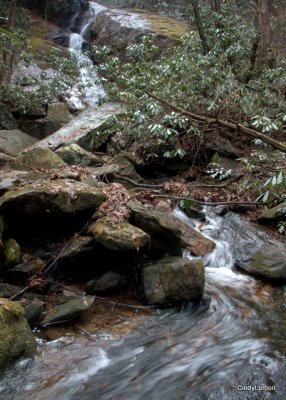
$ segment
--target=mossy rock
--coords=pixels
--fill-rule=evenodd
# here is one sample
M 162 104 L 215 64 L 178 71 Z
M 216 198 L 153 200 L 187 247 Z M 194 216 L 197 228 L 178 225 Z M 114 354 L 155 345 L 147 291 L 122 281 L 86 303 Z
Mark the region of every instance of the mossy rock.
M 58 154 L 47 148 L 42 148 L 40 147 L 36 148 L 32 147 L 34 148 L 28 149 L 18 157 L 19 161 L 24 165 L 28 167 L 37 168 L 51 169 L 58 168 L 65 166 L 66 164 Z
M 96 241 L 108 249 L 115 251 L 137 251 L 150 243 L 150 236 L 140 229 L 132 225 L 127 222 L 119 222 L 108 217 L 103 217 L 98 220 L 89 227 L 88 233 L 92 235 Z
M 34 357 L 36 350 L 36 343 L 28 324 L 24 316 L 24 309 L 18 304 L 7 299 L 0 298 L 0 370 L 1 372 L 11 363 L 20 357 Z
M 12 267 L 20 263 L 21 262 L 22 254 L 21 249 L 18 243 L 17 243 L 15 239 L 9 239 L 4 242 L 4 247 L 3 251 L 4 255 L 4 266 L 7 268 Z
M 50 61 L 52 56 L 56 54 L 57 56 L 62 57 L 68 58 L 71 56 L 70 55 L 67 49 L 60 47 L 49 41 L 41 38 L 39 37 L 32 37 L 30 38 L 31 46 L 31 51 L 35 59 L 49 62 Z

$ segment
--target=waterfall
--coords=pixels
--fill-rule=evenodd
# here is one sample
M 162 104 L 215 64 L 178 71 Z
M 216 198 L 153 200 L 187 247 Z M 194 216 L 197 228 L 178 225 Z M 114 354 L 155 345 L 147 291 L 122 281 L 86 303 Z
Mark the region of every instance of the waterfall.
M 84 36 L 90 25 L 95 19 L 97 14 L 104 10 L 106 8 L 94 2 L 89 2 L 89 8 L 84 22 L 79 33 L 72 33 L 70 37 L 69 49 L 71 53 L 75 58 L 79 74 L 77 82 L 68 94 L 67 101 L 70 109 L 76 111 L 84 110 L 88 106 L 95 107 L 100 99 L 105 97 L 106 94 L 102 86 L 96 84 L 98 77 L 97 73 L 92 61 L 90 59 L 82 50 L 84 40 Z M 74 19 L 74 21 L 77 17 L 77 14 Z

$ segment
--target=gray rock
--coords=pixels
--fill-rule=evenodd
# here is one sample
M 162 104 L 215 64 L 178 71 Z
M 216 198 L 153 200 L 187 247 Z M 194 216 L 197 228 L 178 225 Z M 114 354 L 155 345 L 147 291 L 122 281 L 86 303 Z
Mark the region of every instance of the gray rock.
M 35 143 L 35 139 L 30 136 L 27 134 L 19 130 L 15 129 L 16 130 L 0 130 L 0 152 L 7 153 L 13 156 L 16 156 L 22 151 Z
M 20 305 L 7 299 L 0 298 L 0 371 L 2 372 L 7 366 L 21 357 L 34 357 L 36 350 L 36 343 L 28 324 L 24 316 L 24 310 Z
M 162 305 L 176 303 L 200 298 L 203 294 L 205 281 L 205 273 L 203 264 L 201 260 L 190 260 L 179 257 L 166 257 L 159 260 L 146 267 L 142 268 L 140 280 L 144 297 L 149 304 Z
M 129 280 L 128 277 L 119 274 L 113 271 L 110 271 L 100 277 L 100 278 L 89 281 L 87 285 L 87 293 L 90 294 L 105 294 L 110 293 L 116 290 L 120 289 L 128 284 Z
M 111 127 L 113 122 L 113 118 L 120 110 L 120 106 L 116 103 L 107 103 L 97 109 L 90 108 L 81 113 L 70 122 L 52 135 L 36 143 L 32 148 L 44 148 L 57 149 L 58 147 L 75 143 L 82 147 L 88 151 L 93 151 L 99 148 L 104 143 L 107 141 L 111 134 L 107 129 Z
M 26 132 L 33 137 L 39 140 L 41 140 L 45 138 L 54 133 L 60 129 L 62 125 L 57 121 L 52 120 L 48 118 L 39 118 L 41 119 L 33 120 L 35 119 L 29 120 L 25 120 L 21 121 L 20 126 L 22 130 Z
M 127 222 L 119 222 L 108 217 L 104 217 L 99 219 L 94 223 L 89 226 L 88 233 L 93 236 L 95 240 L 106 248 L 115 251 L 138 251 L 150 243 L 150 236 L 146 233 L 140 229 L 132 225 Z
M 42 301 L 38 300 L 34 300 L 29 304 L 25 307 L 25 318 L 26 318 L 28 322 L 30 327 L 34 327 L 39 325 L 40 321 L 41 321 L 42 315 L 45 309 L 45 303 Z
M 45 317 L 41 325 L 45 327 L 50 325 L 66 323 L 78 317 L 80 313 L 89 309 L 92 305 L 95 299 L 95 296 L 87 296 L 74 299 L 54 307 Z
M 24 287 L 20 286 L 4 283 L 0 283 L 0 297 L 5 298 L 12 298 L 12 297 L 17 295 L 23 288 Z
M 67 164 L 71 165 L 75 165 L 80 164 L 86 166 L 97 166 L 102 164 L 102 163 L 99 158 L 92 154 L 92 153 L 85 150 L 77 144 L 74 143 L 69 145 L 58 148 L 56 152 Z
M 37 181 L 31 184 L 28 184 L 16 191 L 10 191 L 0 198 L 0 209 L 2 214 L 9 213 L 21 213 L 21 215 L 48 214 L 54 213 L 57 214 L 72 214 L 94 210 L 105 201 L 106 196 L 96 189 L 81 182 L 65 179 L 53 181 Z
M 286 251 L 282 251 L 275 253 L 273 252 L 274 248 L 268 247 L 256 251 L 253 255 L 246 256 L 240 260 L 239 266 L 246 271 L 251 274 L 268 279 L 286 279 Z
M 19 264 L 9 268 L 5 271 L 5 277 L 10 281 L 24 283 L 26 283 L 28 279 L 32 277 L 33 276 L 40 275 L 43 271 L 45 267 L 46 263 L 43 260 L 39 259 L 32 259 L 24 263 Z
M 180 230 L 173 220 L 172 217 L 166 214 L 147 207 L 136 201 L 129 201 L 128 206 L 132 213 L 130 222 L 150 235 L 151 239 L 151 247 L 156 251 L 163 254 L 168 254 L 174 256 L 181 255 L 182 251 L 181 232 Z

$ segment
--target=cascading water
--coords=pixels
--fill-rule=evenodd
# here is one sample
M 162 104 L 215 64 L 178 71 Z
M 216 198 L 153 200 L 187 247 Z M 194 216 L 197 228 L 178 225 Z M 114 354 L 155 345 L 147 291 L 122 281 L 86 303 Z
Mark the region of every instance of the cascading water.
M 71 33 L 70 39 L 69 50 L 74 55 L 78 69 L 79 75 L 77 84 L 71 89 L 67 100 L 70 108 L 76 111 L 85 109 L 88 106 L 95 107 L 100 98 L 104 98 L 106 94 L 102 86 L 96 84 L 98 76 L 92 61 L 90 59 L 82 50 L 84 40 L 84 36 L 89 26 L 95 19 L 98 13 L 106 8 L 94 2 L 89 2 L 89 11 L 88 11 L 84 22 L 79 33 Z M 72 20 L 75 21 L 76 17 Z
M 35 362 L 28 368 L 20 364 L 0 385 L 0 397 L 5 393 L 4 400 L 44 400 L 48 399 L 63 400 L 108 400 L 112 399 L 143 400 L 147 399 L 186 400 L 268 400 L 274 393 L 277 400 L 285 400 L 285 385 L 284 381 L 286 370 L 285 354 L 286 344 L 285 332 L 286 328 L 285 321 L 286 290 L 282 287 L 273 287 L 233 270 L 232 244 L 235 234 L 231 226 L 232 220 L 209 213 L 202 232 L 217 243 L 215 250 L 204 259 L 206 266 L 206 276 L 205 299 L 201 304 L 185 304 L 181 310 L 159 310 L 144 318 L 144 322 L 132 335 L 107 341 L 96 341 L 96 337 L 83 338 L 75 338 L 71 335 L 56 341 L 39 341 L 39 353 Z M 192 222 L 177 209 L 174 214 L 188 223 Z M 244 230 L 250 229 L 246 222 L 236 217 L 236 224 L 240 223 Z M 239 390 L 243 386 L 250 387 L 249 391 L 243 392 Z M 192 257 L 186 252 L 185 257 Z

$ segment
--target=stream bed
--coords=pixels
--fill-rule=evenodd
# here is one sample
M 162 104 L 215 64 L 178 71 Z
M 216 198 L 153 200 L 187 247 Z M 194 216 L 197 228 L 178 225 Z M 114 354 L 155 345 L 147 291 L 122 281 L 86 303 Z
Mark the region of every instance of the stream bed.
M 143 316 L 133 330 L 125 335 L 113 335 L 106 331 L 103 335 L 76 336 L 71 332 L 54 340 L 38 339 L 38 353 L 35 362 L 22 361 L 8 373 L 0 385 L 0 397 L 6 400 L 87 400 L 100 399 L 105 400 L 182 399 L 215 400 L 234 399 L 285 399 L 286 387 L 285 381 L 286 365 L 285 359 L 286 341 L 285 307 L 286 301 L 286 286 L 274 286 L 235 271 L 230 238 L 234 235 L 228 217 L 212 216 L 203 226 L 204 234 L 216 241 L 216 248 L 204 261 L 206 268 L 206 280 L 205 297 L 200 304 L 186 303 L 179 309 L 154 310 Z M 175 210 L 176 216 L 188 221 L 180 211 Z M 242 225 L 247 230 L 246 222 L 235 217 Z M 135 312 L 128 317 L 131 324 Z M 185 251 L 185 257 L 191 256 Z

